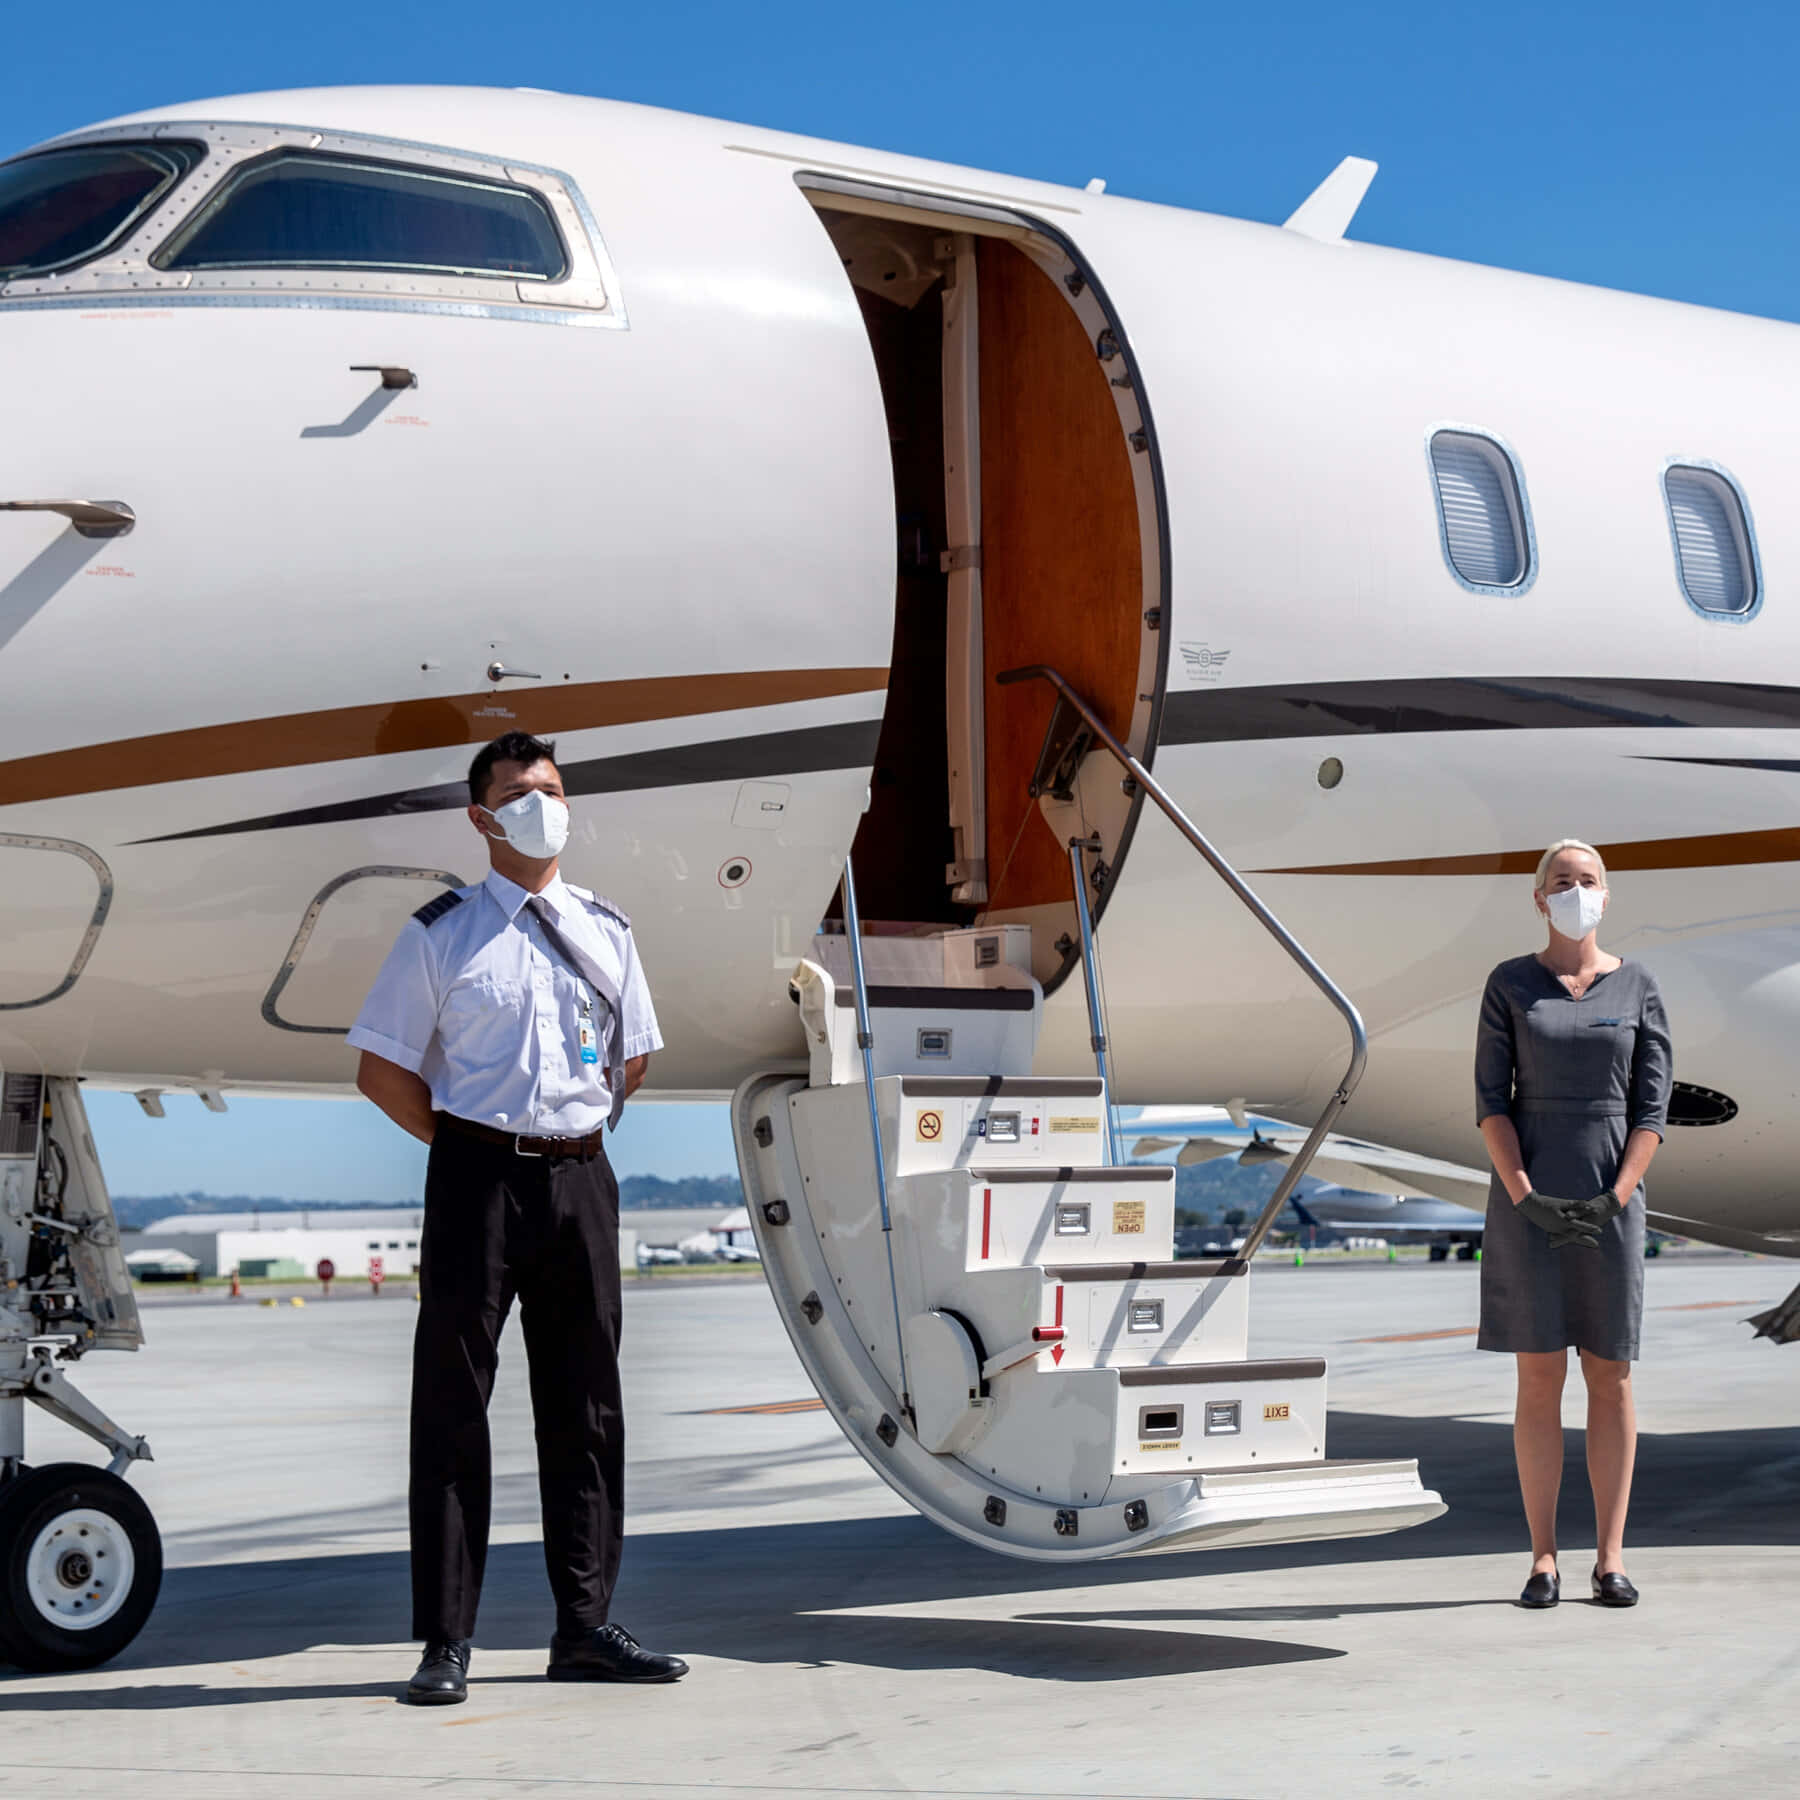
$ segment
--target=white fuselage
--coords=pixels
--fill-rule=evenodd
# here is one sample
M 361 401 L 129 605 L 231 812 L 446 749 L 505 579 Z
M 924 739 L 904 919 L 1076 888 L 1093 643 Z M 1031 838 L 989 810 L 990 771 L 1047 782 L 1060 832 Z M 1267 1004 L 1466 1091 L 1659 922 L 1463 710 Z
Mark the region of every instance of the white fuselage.
M 404 912 L 484 861 L 455 795 L 474 745 L 515 724 L 556 736 L 577 819 L 564 869 L 631 913 L 667 1039 L 651 1085 L 712 1093 L 803 1050 L 786 982 L 829 902 L 865 806 L 895 623 L 895 500 L 887 418 L 855 292 L 797 171 L 1044 221 L 1102 283 L 1155 429 L 1166 678 L 1152 750 L 1156 775 L 1363 1009 L 1373 1049 L 1350 1129 L 1432 1155 L 1478 1161 L 1469 1064 L 1477 997 L 1490 966 L 1539 942 L 1525 867 L 1548 840 L 1575 834 L 1614 851 L 1607 946 L 1650 963 L 1670 1005 L 1678 1080 L 1731 1096 L 1729 1123 L 1674 1131 L 1651 1176 L 1654 1209 L 1723 1234 L 1800 1233 L 1785 1127 L 1800 1079 L 1800 831 L 1789 830 L 1800 703 L 1800 527 L 1784 500 L 1800 488 L 1800 332 L 1779 325 L 617 104 L 527 93 L 354 88 L 240 97 L 141 117 L 349 133 L 561 172 L 583 196 L 604 247 L 606 315 L 555 320 L 491 308 L 135 286 L 0 295 L 0 496 L 123 499 L 138 517 L 128 537 L 83 540 L 55 514 L 0 514 L 0 1064 L 141 1085 L 342 1088 L 354 1071 L 341 1031 Z M 1145 808 L 1121 856 L 1100 928 L 1118 1097 L 1145 1103 L 1239 1096 L 1286 1118 L 1322 1101 L 1342 1067 L 1341 1027 L 1161 817 Z M 1426 446 L 1446 423 L 1494 434 L 1517 454 L 1536 540 L 1535 579 L 1510 596 L 1469 591 L 1446 568 Z M 1678 586 L 1659 476 L 1672 457 L 1725 466 L 1750 503 L 1767 600 L 1749 620 L 1700 615 Z M 1041 1067 L 1085 1068 L 1087 1024 L 1077 981 L 1048 1003 Z M 418 381 L 378 407 L 359 364 L 405 367 Z M 1090 757 L 1083 786 L 1117 790 L 1117 770 Z M 494 661 L 540 679 L 486 679 Z

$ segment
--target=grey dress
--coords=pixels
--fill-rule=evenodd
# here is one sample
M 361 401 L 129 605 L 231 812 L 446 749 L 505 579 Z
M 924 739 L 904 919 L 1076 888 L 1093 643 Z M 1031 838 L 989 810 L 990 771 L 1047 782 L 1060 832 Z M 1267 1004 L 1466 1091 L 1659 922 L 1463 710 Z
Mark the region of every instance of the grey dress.
M 1532 954 L 1504 961 L 1491 972 L 1482 1001 L 1475 1057 L 1477 1117 L 1511 1116 L 1534 1191 L 1561 1198 L 1594 1196 L 1616 1178 L 1629 1132 L 1640 1126 L 1664 1135 L 1671 1085 L 1671 1043 L 1661 996 L 1649 970 L 1631 960 L 1597 979 L 1578 1000 Z M 1613 1361 L 1637 1359 L 1642 1309 L 1645 1197 L 1640 1184 L 1626 1209 L 1603 1228 L 1597 1252 L 1577 1246 L 1553 1250 L 1547 1233 L 1519 1215 L 1497 1174 L 1491 1180 L 1481 1261 L 1480 1348 L 1503 1352 L 1558 1352 L 1572 1345 Z

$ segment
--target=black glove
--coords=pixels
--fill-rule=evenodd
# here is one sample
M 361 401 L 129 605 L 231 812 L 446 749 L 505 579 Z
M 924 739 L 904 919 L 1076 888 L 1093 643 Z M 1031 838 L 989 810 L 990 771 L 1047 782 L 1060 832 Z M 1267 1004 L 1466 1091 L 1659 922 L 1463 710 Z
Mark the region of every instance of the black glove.
M 1598 1225 L 1590 1223 L 1581 1209 L 1588 1203 L 1561 1199 L 1531 1191 L 1517 1205 L 1518 1212 L 1549 1235 L 1554 1248 L 1564 1248 L 1577 1244 L 1589 1248 L 1598 1248 Z
M 1574 1203 L 1573 1216 L 1598 1231 L 1625 1210 L 1613 1189 L 1606 1188 L 1590 1198 Z

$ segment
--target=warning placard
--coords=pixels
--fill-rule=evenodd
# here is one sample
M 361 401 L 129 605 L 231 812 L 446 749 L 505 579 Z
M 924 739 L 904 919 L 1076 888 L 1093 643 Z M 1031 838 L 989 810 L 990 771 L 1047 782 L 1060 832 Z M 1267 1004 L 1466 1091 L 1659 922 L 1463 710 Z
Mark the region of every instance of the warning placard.
M 1135 1235 L 1144 1234 L 1146 1230 L 1146 1203 L 1141 1200 L 1115 1200 L 1112 1205 L 1112 1230 L 1115 1235 Z
M 926 1142 L 937 1142 L 943 1134 L 943 1114 L 936 1110 L 922 1110 L 916 1115 L 915 1134 L 917 1141 Z
M 1048 1123 L 1049 1131 L 1054 1134 L 1091 1134 L 1099 1132 L 1100 1120 L 1094 1115 L 1051 1116 Z

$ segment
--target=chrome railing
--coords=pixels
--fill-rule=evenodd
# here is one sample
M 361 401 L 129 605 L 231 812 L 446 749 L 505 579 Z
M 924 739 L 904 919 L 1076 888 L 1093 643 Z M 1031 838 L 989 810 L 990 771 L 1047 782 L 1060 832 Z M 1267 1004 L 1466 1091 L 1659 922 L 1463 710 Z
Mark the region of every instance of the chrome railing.
M 1070 839 L 1069 855 L 1080 939 L 1090 1031 L 1090 1042 L 1101 1084 L 1109 1163 L 1116 1168 L 1122 1161 L 1116 1115 L 1112 1102 L 1112 1086 L 1108 1063 L 1106 1031 L 1099 991 L 1098 966 L 1086 889 L 1085 854 L 1101 849 L 1097 839 Z
M 1057 692 L 1059 709 L 1065 706 L 1078 716 L 1097 743 L 1107 750 L 1221 879 L 1344 1019 L 1351 1036 L 1351 1057 L 1343 1078 L 1245 1240 L 1241 1254 L 1247 1261 L 1256 1253 L 1361 1080 L 1367 1061 L 1367 1032 L 1357 1008 L 1134 755 L 1113 734 L 1094 709 L 1057 670 L 1042 664 L 1004 671 L 995 678 L 1001 686 L 1042 679 Z M 1091 943 L 1085 927 L 1085 885 L 1079 858 L 1073 850 L 1070 858 L 1077 875 L 1078 911 L 1084 920 L 1083 961 L 1091 961 Z M 1058 719 L 1053 714 L 1045 745 L 1057 739 Z
M 842 884 L 857 1033 L 871 1133 L 879 1207 L 889 1278 L 901 1382 L 901 1405 L 909 1421 L 913 1415 L 892 1244 L 892 1228 L 885 1157 L 875 1086 L 872 1031 L 870 1022 L 860 920 L 851 858 L 846 854 Z

